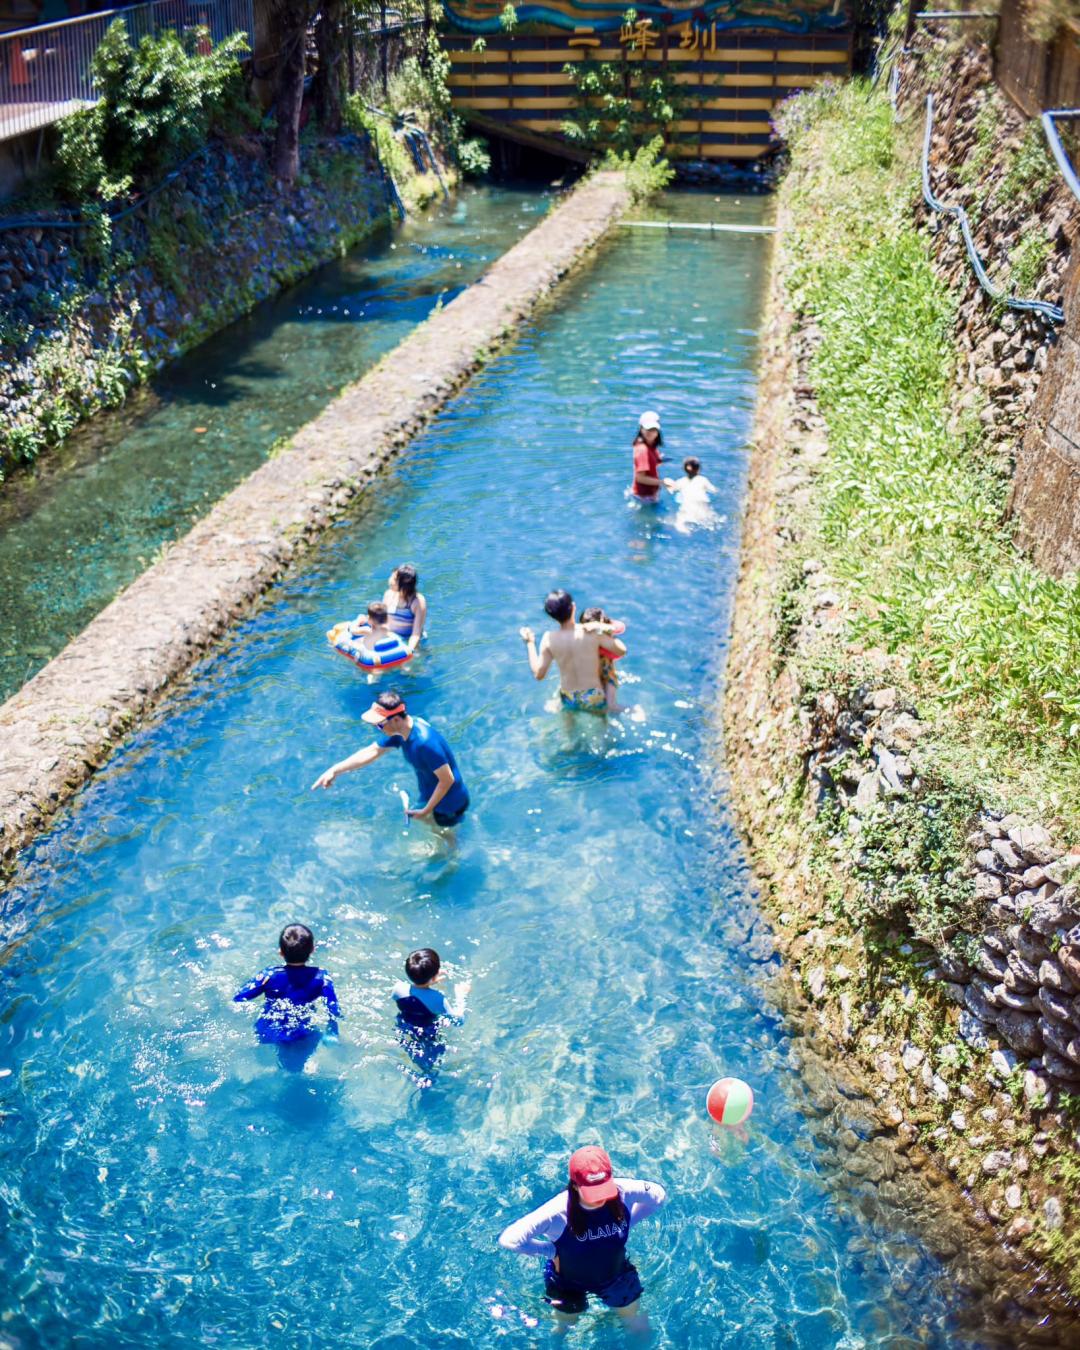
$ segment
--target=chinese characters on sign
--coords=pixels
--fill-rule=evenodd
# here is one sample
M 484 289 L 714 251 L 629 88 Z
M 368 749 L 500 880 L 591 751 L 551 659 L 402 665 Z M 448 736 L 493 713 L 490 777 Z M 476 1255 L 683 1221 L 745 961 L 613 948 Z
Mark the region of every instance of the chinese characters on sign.
M 717 47 L 716 22 L 706 25 L 691 20 L 682 30 L 680 36 L 680 49 L 703 53 L 711 52 L 716 53 Z
M 716 22 L 707 24 L 694 20 L 670 30 L 673 34 L 679 36 L 679 49 L 704 55 L 718 51 Z M 623 25 L 620 31 L 620 44 L 631 54 L 638 50 L 644 57 L 650 48 L 660 45 L 660 39 L 651 19 L 647 18 Z
M 651 19 L 646 18 L 630 24 L 624 24 L 620 32 L 620 44 L 632 52 L 639 49 L 645 55 L 649 47 L 659 45 L 659 38 L 653 28 Z

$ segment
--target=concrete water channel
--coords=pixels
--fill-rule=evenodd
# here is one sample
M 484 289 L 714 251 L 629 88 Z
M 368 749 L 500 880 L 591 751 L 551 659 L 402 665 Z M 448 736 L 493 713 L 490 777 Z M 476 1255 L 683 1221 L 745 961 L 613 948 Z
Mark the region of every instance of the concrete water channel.
M 451 201 L 363 243 L 191 352 L 116 413 L 99 417 L 28 472 L 3 485 L 0 501 L 0 701 L 10 695 L 62 647 L 171 540 L 270 454 L 276 442 L 292 434 L 420 323 L 440 300 L 446 304 L 509 247 L 546 211 L 552 198 L 533 189 L 465 188 Z
M 372 490 L 29 849 L 0 903 L 0 1217 L 0 1335 L 17 1345 L 532 1346 L 546 1339 L 538 1266 L 498 1250 L 500 1227 L 561 1188 L 569 1151 L 602 1140 L 622 1174 L 662 1181 L 670 1204 L 631 1238 L 658 1344 L 670 1348 L 996 1345 L 993 1266 L 982 1285 L 944 1260 L 948 1245 L 925 1237 L 898 1188 L 838 1184 L 835 1152 L 808 1104 L 836 1075 L 815 1068 L 769 993 L 777 968 L 716 770 L 715 708 L 734 580 L 768 243 L 766 236 L 621 229 L 379 479 Z M 475 803 L 452 851 L 401 823 L 396 787 L 412 787 L 404 765 L 387 760 L 316 795 L 308 787 L 321 768 L 368 739 L 358 718 L 372 688 L 324 644 L 324 629 L 381 590 L 387 571 L 405 558 L 417 561 L 430 605 L 430 645 L 396 682 L 453 743 Z M 641 704 L 640 721 L 552 714 L 525 663 L 517 625 L 543 626 L 542 596 L 556 584 L 628 621 L 623 699 Z M 230 995 L 271 958 L 278 928 L 293 918 L 311 923 L 345 1008 L 340 1042 L 322 1042 L 302 1073 L 285 1073 Z M 431 943 L 473 988 L 469 1020 L 451 1033 L 433 1085 L 423 1087 L 395 1038 L 389 988 L 410 948 Z M 670 509 L 652 515 L 625 502 L 630 438 L 642 407 L 660 406 L 670 455 L 699 454 L 718 489 L 714 527 L 681 532 Z M 709 1081 L 728 1072 L 751 1081 L 759 1099 L 746 1142 L 714 1135 L 701 1101 Z M 766 201 L 673 196 L 649 213 L 762 224 Z M 625 1344 L 620 1327 L 594 1312 L 567 1343 L 599 1347 Z M 838 1093 L 836 1132 L 860 1128 Z

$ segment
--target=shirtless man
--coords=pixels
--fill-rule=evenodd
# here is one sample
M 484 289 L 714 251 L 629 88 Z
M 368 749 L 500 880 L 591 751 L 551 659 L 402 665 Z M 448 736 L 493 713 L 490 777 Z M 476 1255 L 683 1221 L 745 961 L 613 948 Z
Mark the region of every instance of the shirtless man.
M 576 607 L 571 596 L 562 589 L 550 592 L 545 602 L 545 611 L 560 626 L 543 634 L 537 650 L 533 629 L 526 627 L 519 629 L 526 646 L 531 670 L 537 681 L 545 678 L 554 659 L 558 667 L 560 676 L 559 698 L 564 709 L 602 714 L 607 711 L 607 700 L 600 675 L 601 643 L 611 644 L 608 626 L 576 623 Z

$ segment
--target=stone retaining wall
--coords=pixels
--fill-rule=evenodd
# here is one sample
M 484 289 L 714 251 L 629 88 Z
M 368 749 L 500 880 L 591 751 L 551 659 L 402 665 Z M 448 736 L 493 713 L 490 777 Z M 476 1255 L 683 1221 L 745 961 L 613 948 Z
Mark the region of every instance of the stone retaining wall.
M 217 505 L 207 517 L 99 615 L 82 634 L 0 709 L 0 851 L 7 862 L 109 755 L 116 742 L 330 522 L 344 511 L 381 465 L 395 455 L 628 207 L 630 197 L 622 174 L 600 174 L 587 181 L 473 285 L 425 323 L 293 438 L 290 448 L 265 464 Z
M 150 199 L 146 207 L 114 225 L 109 243 L 89 231 L 37 225 L 0 231 L 0 476 L 63 438 L 76 423 L 103 407 L 119 405 L 130 388 L 261 301 L 346 249 L 388 218 L 389 202 L 384 175 L 367 137 L 346 133 L 308 147 L 303 182 L 286 192 L 272 179 L 267 139 L 254 135 L 230 143 L 214 142 Z M 52 209 L 41 214 L 54 219 L 63 215 Z
M 929 1150 L 983 1223 L 1016 1247 L 1030 1241 L 1041 1258 L 1077 1224 L 1070 1194 L 1050 1181 L 1044 1163 L 1069 1155 L 1080 1141 L 1066 1095 L 1080 1091 L 1080 903 L 1073 877 L 1080 864 L 1037 823 L 972 806 L 971 829 L 954 872 L 924 880 L 947 886 L 964 905 L 965 927 L 909 939 L 900 920 L 877 946 L 889 913 L 888 883 L 868 863 L 865 842 L 872 824 L 908 805 L 928 819 L 940 810 L 933 791 L 932 729 L 893 683 L 890 658 L 878 649 L 861 653 L 861 683 L 839 675 L 831 689 L 803 689 L 796 671 L 846 623 L 844 589 L 817 558 L 802 562 L 804 603 L 794 632 L 779 602 L 811 512 L 814 477 L 828 451 L 825 423 L 815 403 L 808 365 L 819 335 L 790 310 L 779 269 L 774 268 L 766 318 L 740 572 L 727 663 L 723 717 L 732 797 L 803 1020 L 864 1084 L 881 1124 L 902 1152 Z M 1065 1339 L 1047 1331 L 1047 1344 L 1067 1344 L 1080 1330 L 1046 1277 L 1035 1280 Z M 876 926 L 849 916 L 874 911 L 887 918 Z M 781 234 L 790 223 L 782 209 L 777 224 Z M 913 863 L 897 858 L 898 877 Z
M 996 89 L 991 50 L 974 40 L 958 44 L 949 24 L 920 26 L 901 71 L 899 110 L 922 125 L 926 92 L 934 92 L 935 116 L 930 155 L 935 193 L 946 202 L 963 204 L 973 219 L 975 243 L 996 285 L 1011 290 L 1009 261 L 1024 244 L 1045 243 L 1045 263 L 1021 296 L 1062 304 L 1067 317 L 1064 325 L 995 305 L 978 286 L 956 225 L 918 205 L 918 217 L 932 230 L 932 249 L 939 272 L 961 299 L 957 317 L 958 377 L 957 415 L 976 414 L 1004 471 L 1015 473 L 1009 510 L 1017 525 L 1016 540 L 1044 570 L 1059 576 L 1080 566 L 1080 475 L 1078 353 L 1080 326 L 1080 205 L 1051 160 L 1040 125 L 1027 118 Z

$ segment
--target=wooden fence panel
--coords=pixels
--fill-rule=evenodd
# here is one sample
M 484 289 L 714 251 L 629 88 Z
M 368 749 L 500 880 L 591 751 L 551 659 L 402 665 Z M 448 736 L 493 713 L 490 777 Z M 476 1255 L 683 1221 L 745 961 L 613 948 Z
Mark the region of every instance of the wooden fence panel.
M 1023 0 L 1002 0 L 995 52 L 995 76 L 1000 87 L 1025 114 L 1033 118 L 1048 108 L 1080 107 L 1080 27 L 1067 23 L 1052 42 L 1043 42 L 1032 37 L 1026 26 Z

